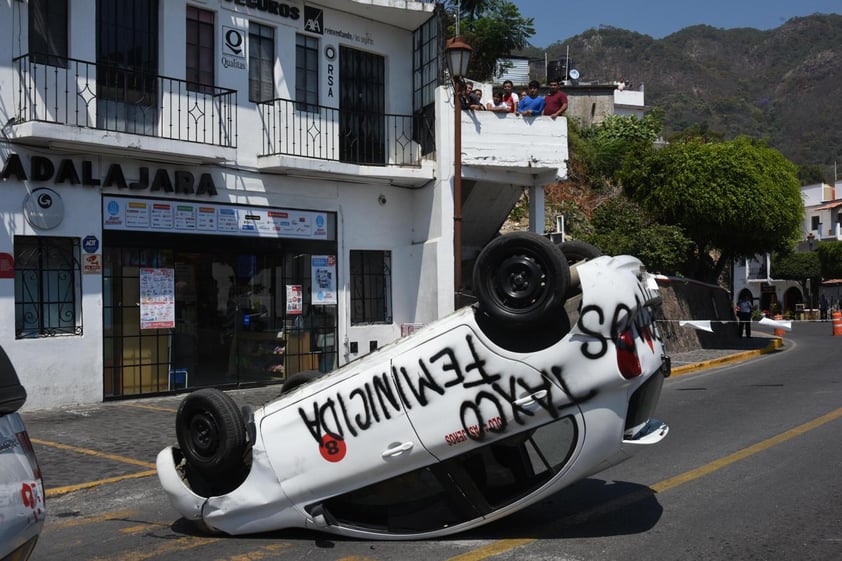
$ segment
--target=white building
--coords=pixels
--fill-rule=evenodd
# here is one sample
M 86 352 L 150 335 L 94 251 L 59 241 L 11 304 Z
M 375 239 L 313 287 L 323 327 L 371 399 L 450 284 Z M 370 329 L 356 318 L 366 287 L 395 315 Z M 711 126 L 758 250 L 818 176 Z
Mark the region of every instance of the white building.
M 814 294 L 804 294 L 798 282 L 773 279 L 770 274 L 770 257 L 768 254 L 734 264 L 734 294 L 735 302 L 739 300 L 745 290 L 750 292 L 760 310 L 771 310 L 774 303 L 781 312 L 797 310 L 799 305 L 807 309 L 811 308 L 810 300 L 812 295 L 813 304 L 817 303 L 823 293 L 827 292 L 829 299 L 839 292 L 835 284 L 831 287 L 813 287 Z M 836 199 L 836 189 L 833 185 L 819 183 L 800 187 L 805 210 L 804 219 L 802 226 L 802 241 L 797 249 L 801 251 L 810 251 L 821 241 L 842 240 L 842 217 L 840 213 L 842 199 Z M 838 301 L 838 294 L 832 301 Z
M 0 343 L 20 370 L 30 409 L 147 395 L 203 386 L 233 387 L 277 382 L 297 370 L 328 369 L 348 362 L 454 309 L 454 283 L 454 123 L 453 98 L 443 65 L 444 30 L 440 9 L 434 3 L 399 0 L 188 0 L 0 0 L 0 32 L 10 40 L 0 59 Z M 532 229 L 543 231 L 543 186 L 566 176 L 567 121 L 463 111 L 461 161 L 463 285 L 470 285 L 470 259 L 496 233 L 525 187 L 533 204 Z

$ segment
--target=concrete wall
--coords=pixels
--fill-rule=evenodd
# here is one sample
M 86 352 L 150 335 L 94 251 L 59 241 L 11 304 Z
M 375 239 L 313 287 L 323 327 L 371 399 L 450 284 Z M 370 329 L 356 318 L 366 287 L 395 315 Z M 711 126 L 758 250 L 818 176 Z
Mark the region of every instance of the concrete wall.
M 678 277 L 660 277 L 658 281 L 663 300 L 663 312 L 665 319 L 659 326 L 668 351 L 672 353 L 688 351 L 703 348 L 715 348 L 727 345 L 729 341 L 733 341 L 738 335 L 736 317 L 729 293 L 720 287 Z M 679 324 L 680 320 L 711 320 L 712 333 Z

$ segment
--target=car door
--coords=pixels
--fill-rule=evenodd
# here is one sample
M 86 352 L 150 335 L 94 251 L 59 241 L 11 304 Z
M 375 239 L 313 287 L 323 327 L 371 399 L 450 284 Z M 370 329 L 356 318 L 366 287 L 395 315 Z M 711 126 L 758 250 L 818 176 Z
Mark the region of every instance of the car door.
M 507 356 L 468 325 L 462 324 L 393 358 L 391 366 L 397 389 L 405 403 L 409 418 L 423 445 L 433 456 L 442 461 L 516 434 L 528 432 L 567 415 L 581 415 L 574 401 L 557 382 L 511 353 Z
M 280 408 L 267 414 L 262 420 L 259 428 L 271 463 L 288 498 L 297 505 L 313 503 L 327 497 L 346 492 L 435 463 L 435 458 L 424 449 L 411 425 L 389 369 L 389 359 L 375 356 L 352 363 L 340 372 L 303 386 L 278 403 Z

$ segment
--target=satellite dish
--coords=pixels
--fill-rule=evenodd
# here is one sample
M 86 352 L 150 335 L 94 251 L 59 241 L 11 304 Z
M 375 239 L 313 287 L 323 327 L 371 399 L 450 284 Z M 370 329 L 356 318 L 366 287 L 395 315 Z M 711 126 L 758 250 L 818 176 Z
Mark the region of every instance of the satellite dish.
M 569 71 L 569 75 L 570 79 L 574 80 L 578 80 L 580 76 L 580 72 L 576 69 L 572 69 Z

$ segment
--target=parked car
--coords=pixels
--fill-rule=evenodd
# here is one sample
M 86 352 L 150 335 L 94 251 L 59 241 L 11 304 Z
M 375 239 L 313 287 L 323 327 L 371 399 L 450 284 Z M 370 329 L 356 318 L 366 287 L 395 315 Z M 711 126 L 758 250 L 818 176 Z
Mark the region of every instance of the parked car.
M 473 272 L 475 303 L 328 374 L 302 373 L 289 377 L 278 398 L 255 409 L 238 406 L 225 392 L 201 389 L 185 396 L 175 417 L 178 446 L 166 447 L 156 458 L 161 485 L 179 514 L 209 531 L 239 534 L 297 527 L 368 539 L 415 539 L 437 537 L 470 529 L 516 512 L 585 477 L 624 460 L 640 448 L 664 439 L 669 428 L 652 416 L 670 366 L 655 321 L 661 305 L 657 285 L 636 258 L 600 256 L 577 243 L 558 246 L 542 236 L 523 232 L 498 236 L 478 255 Z
M 26 393 L 10 360 L 4 350 L 0 347 L 0 560 L 25 561 L 30 557 L 40 534 L 46 515 L 43 484 L 40 469 L 23 421 L 18 412 L 26 400 Z

